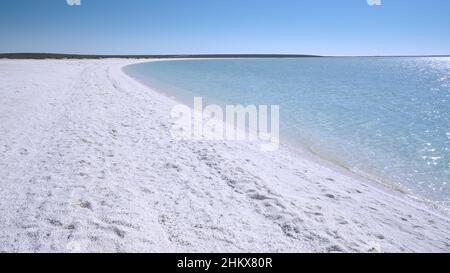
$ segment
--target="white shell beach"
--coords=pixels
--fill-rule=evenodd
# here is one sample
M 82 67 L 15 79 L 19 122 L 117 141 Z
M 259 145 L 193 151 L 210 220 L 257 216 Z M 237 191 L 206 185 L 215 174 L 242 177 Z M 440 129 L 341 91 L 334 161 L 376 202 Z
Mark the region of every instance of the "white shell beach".
M 127 65 L 147 60 L 105 59 L 101 60 L 0 60 L 0 252 L 450 252 L 450 219 L 447 212 L 406 195 L 290 150 L 283 146 L 276 152 L 262 152 L 258 143 L 217 141 L 174 141 L 169 133 L 173 122 L 169 114 L 176 101 L 143 85 L 125 74 L 121 69 Z

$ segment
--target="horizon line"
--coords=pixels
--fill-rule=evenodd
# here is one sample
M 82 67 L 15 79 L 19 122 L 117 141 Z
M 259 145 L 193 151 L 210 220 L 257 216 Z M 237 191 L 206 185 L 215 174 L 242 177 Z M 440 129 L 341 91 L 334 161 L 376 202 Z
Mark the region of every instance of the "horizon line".
M 326 55 L 304 54 L 290 54 L 268 53 L 259 54 L 247 53 L 218 53 L 196 54 L 89 54 L 67 53 L 28 52 L 9 52 L 5 53 L 0 53 L 0 59 L 65 59 L 95 59 L 118 58 L 167 58 L 171 59 L 176 58 L 297 58 L 328 57 L 339 58 L 362 57 L 372 58 L 393 57 L 450 57 L 450 54 L 437 54 L 391 55 Z

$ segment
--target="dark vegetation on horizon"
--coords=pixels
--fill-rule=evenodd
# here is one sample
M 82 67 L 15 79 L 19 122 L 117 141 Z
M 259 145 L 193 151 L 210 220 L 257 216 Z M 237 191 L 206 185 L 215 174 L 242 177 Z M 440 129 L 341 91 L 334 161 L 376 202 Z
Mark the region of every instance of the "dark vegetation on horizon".
M 83 54 L 66 54 L 44 53 L 0 53 L 0 59 L 99 59 L 114 58 L 137 59 L 153 59 L 196 58 L 299 58 L 322 57 L 333 57 L 337 58 L 356 57 L 375 57 L 373 58 L 382 57 L 450 57 L 450 55 L 390 55 L 382 56 L 384 55 L 376 56 L 323 56 L 317 55 L 295 54 L 179 54 L 157 55 L 105 55 Z
M 13 59 L 94 59 L 117 58 L 138 59 L 153 58 L 151 59 L 174 58 L 290 58 L 313 57 L 321 57 L 314 55 L 282 54 L 199 54 L 165 55 L 94 55 L 72 54 L 64 54 L 42 53 L 6 53 L 4 54 L 0 54 L 0 58 Z

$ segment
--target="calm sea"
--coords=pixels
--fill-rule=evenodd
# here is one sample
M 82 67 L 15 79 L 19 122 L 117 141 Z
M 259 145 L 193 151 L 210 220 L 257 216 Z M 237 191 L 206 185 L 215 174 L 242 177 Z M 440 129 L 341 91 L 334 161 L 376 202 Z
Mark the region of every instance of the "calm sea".
M 193 103 L 193 96 L 203 96 L 207 103 L 230 104 L 280 104 L 281 118 L 281 134 L 286 142 L 312 151 L 322 157 L 359 173 L 411 192 L 417 195 L 446 205 L 450 205 L 450 58 L 303 58 L 299 59 L 241 59 L 161 61 L 133 65 L 126 68 L 127 72 L 155 88 L 188 103 Z

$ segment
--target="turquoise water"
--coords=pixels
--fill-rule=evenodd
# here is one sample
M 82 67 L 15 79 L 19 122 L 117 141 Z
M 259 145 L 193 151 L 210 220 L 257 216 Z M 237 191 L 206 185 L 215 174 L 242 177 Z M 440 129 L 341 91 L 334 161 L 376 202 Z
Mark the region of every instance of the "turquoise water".
M 302 59 L 247 59 L 167 61 L 138 64 L 125 68 L 129 73 L 150 85 L 183 101 L 193 103 L 193 96 L 203 96 L 208 103 L 231 104 L 280 104 L 282 141 L 308 148 L 322 157 L 340 164 L 354 171 L 403 189 L 417 195 L 446 205 L 450 204 L 450 58 L 306 58 Z

